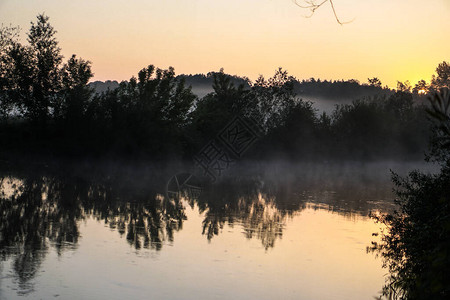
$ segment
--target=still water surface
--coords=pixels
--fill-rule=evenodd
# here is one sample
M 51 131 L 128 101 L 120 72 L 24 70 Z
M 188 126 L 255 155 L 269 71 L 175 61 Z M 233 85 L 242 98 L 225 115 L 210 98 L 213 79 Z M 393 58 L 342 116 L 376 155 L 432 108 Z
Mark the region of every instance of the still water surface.
M 368 215 L 372 212 L 385 212 L 393 209 L 389 168 L 403 172 L 417 165 L 384 163 L 380 165 L 371 164 L 329 165 L 279 165 L 246 167 L 195 194 L 182 192 L 176 197 L 165 197 L 164 185 L 173 170 L 156 171 L 152 168 L 136 171 L 130 167 L 98 172 L 72 171 L 10 171 L 4 168 L 0 177 L 2 193 L 0 200 L 0 299 L 371 299 L 379 294 L 387 270 L 382 268 L 382 261 L 365 249 L 380 237 L 371 235 L 381 229 Z

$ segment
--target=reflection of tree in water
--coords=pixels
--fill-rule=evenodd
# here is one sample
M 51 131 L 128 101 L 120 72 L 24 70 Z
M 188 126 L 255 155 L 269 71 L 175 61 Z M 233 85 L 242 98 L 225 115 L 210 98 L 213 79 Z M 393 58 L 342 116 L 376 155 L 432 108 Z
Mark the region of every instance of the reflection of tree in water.
M 137 249 L 142 247 L 161 250 L 163 240 L 173 241 L 173 232 L 182 228 L 182 222 L 185 218 L 184 209 L 180 202 L 175 200 L 167 201 L 156 193 L 154 189 L 150 188 L 133 192 L 120 186 L 113 182 L 104 181 L 89 181 L 78 177 L 62 176 L 44 176 L 40 174 L 28 174 L 21 176 L 5 175 L 0 177 L 0 258 L 4 261 L 11 259 L 20 291 L 24 293 L 31 292 L 33 287 L 29 280 L 34 278 L 51 246 L 60 255 L 65 249 L 76 249 L 79 237 L 78 221 L 90 216 L 103 221 L 111 227 L 117 229 L 120 234 L 126 234 L 127 241 Z
M 259 238 L 266 249 L 274 246 L 276 239 L 282 237 L 283 229 L 288 218 L 306 208 L 308 203 L 313 203 L 307 207 L 315 209 L 324 209 L 351 218 L 359 216 L 368 217 L 372 210 L 388 210 L 393 208 L 391 186 L 388 176 L 375 175 L 368 172 L 369 176 L 363 176 L 359 167 L 334 168 L 326 165 L 303 168 L 290 173 L 288 167 L 285 172 L 274 174 L 273 168 L 268 168 L 270 174 L 259 171 L 241 172 L 237 171 L 236 174 L 246 173 L 244 176 L 224 178 L 207 189 L 199 196 L 198 203 L 200 210 L 205 216 L 203 223 L 203 234 L 210 240 L 215 236 L 219 234 L 226 224 L 232 227 L 236 224 L 242 226 L 246 238 Z
M 205 217 L 203 221 L 203 232 L 210 241 L 216 235 L 218 235 L 225 224 L 232 227 L 236 224 L 242 226 L 245 235 L 248 239 L 255 238 L 260 239 L 265 249 L 273 247 L 277 238 L 281 238 L 286 216 L 290 215 L 301 207 L 300 203 L 292 199 L 296 204 L 287 209 L 278 206 L 277 198 L 281 200 L 284 192 L 282 189 L 269 190 L 256 176 L 255 178 L 239 179 L 234 178 L 222 181 L 207 189 L 201 194 L 198 200 L 198 205 L 201 213 L 204 213 Z
M 237 223 L 242 227 L 246 238 L 250 239 L 255 237 L 261 240 L 265 248 L 273 247 L 276 239 L 281 237 L 285 219 L 285 213 L 281 212 L 274 208 L 273 203 L 268 203 L 262 198 L 251 201 L 242 200 L 237 203 L 238 208 L 236 212 L 232 205 L 227 205 L 216 212 L 210 208 L 205 212 L 205 217 L 203 221 L 203 232 L 209 240 L 219 233 L 226 223 L 232 227 Z
M 75 246 L 79 236 L 78 228 L 76 223 L 80 216 L 80 207 L 70 201 L 66 201 L 67 187 L 52 179 L 45 177 L 36 177 L 32 176 L 19 180 L 10 177 L 2 178 L 0 182 L 3 188 L 0 197 L 0 251 L 1 259 L 5 260 L 13 256 L 13 267 L 21 291 L 28 291 L 32 289 L 29 280 L 34 277 L 49 248 L 49 243 L 60 253 L 66 248 Z M 8 187 L 7 195 L 4 187 Z
M 126 175 L 115 177 L 109 174 L 86 174 L 79 175 L 75 172 L 68 172 L 62 175 L 48 171 L 45 175 L 41 172 L 7 173 L 0 176 L 0 256 L 3 261 L 11 259 L 20 291 L 29 291 L 33 288 L 29 281 L 36 275 L 49 249 L 55 249 L 59 255 L 65 250 L 76 248 L 80 235 L 78 226 L 80 220 L 90 216 L 116 230 L 119 234 L 124 236 L 129 244 L 136 249 L 143 248 L 161 250 L 165 241 L 173 242 L 175 232 L 182 229 L 183 222 L 186 218 L 184 205 L 197 206 L 204 217 L 202 231 L 208 240 L 218 235 L 225 226 L 242 228 L 245 237 L 249 239 L 255 238 L 260 240 L 265 249 L 274 247 L 276 240 L 282 237 L 285 224 L 289 217 L 305 208 L 308 202 L 325 203 L 329 209 L 341 214 L 354 214 L 367 215 L 371 206 L 366 203 L 368 193 L 379 199 L 385 199 L 384 191 L 378 196 L 376 188 L 361 192 L 357 185 L 322 186 L 326 179 L 319 178 L 315 181 L 302 176 L 289 178 L 281 176 L 270 177 L 253 174 L 237 177 L 224 178 L 219 182 L 204 189 L 199 195 L 182 191 L 170 199 L 161 195 L 165 184 L 164 177 L 155 171 L 148 177 L 135 176 L 129 179 Z
M 96 207 L 92 210 L 92 214 L 99 220 L 104 220 L 105 224 L 109 224 L 110 228 L 116 228 L 121 235 L 125 234 L 128 243 L 137 249 L 144 248 L 150 248 L 160 250 L 165 240 L 172 242 L 174 231 L 182 230 L 182 223 L 186 218 L 181 201 L 163 199 L 165 198 L 155 192 L 140 199 L 133 199 L 133 201 L 127 201 L 122 197 L 117 199 L 124 199 L 125 201 L 118 201 L 107 204 L 100 209 Z M 108 197 L 104 199 L 114 199 L 114 198 Z

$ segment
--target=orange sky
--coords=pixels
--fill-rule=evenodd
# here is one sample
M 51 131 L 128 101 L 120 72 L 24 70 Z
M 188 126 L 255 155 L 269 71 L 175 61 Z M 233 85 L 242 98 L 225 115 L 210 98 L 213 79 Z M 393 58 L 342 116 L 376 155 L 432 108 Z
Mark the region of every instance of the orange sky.
M 442 0 L 333 0 L 341 20 L 355 19 L 352 23 L 342 26 L 336 23 L 329 5 L 325 5 L 311 18 L 304 18 L 308 11 L 295 6 L 291 0 L 127 0 L 70 0 L 0 0 L 0 23 L 20 25 L 24 36 L 37 13 L 45 12 L 58 32 L 58 38 L 66 59 L 73 53 L 91 61 L 95 75 L 94 80 L 124 80 L 136 74 L 138 70 L 151 63 L 162 68 L 173 66 L 177 73 L 203 73 L 219 70 L 222 66 L 227 73 L 236 74 L 254 79 L 260 74 L 270 77 L 279 66 L 288 70 L 290 74 L 302 79 L 313 77 L 324 79 L 347 79 L 354 78 L 366 83 L 368 77 L 378 76 L 384 84 L 395 87 L 396 80 L 416 82 L 421 79 L 429 81 L 438 63 L 450 60 L 450 0 Z

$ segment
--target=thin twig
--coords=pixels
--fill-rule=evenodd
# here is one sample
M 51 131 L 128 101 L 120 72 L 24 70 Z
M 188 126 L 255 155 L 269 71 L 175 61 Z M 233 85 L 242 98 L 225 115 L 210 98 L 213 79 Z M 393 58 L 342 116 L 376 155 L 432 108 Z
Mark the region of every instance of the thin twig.
M 330 3 L 335 17 L 337 22 L 341 25 L 347 24 L 352 22 L 355 20 L 353 19 L 354 20 L 344 22 L 340 21 L 340 20 L 336 12 L 334 5 L 333 0 L 329 0 Z
M 319 4 L 315 4 L 313 1 L 309 1 L 305 0 L 303 1 L 310 5 L 306 6 L 301 5 L 296 1 L 298 0 L 293 0 L 294 4 L 301 8 L 308 9 L 312 10 L 313 12 L 327 2 L 329 0 L 325 0 Z
M 307 5 L 305 6 L 298 3 L 297 0 L 292 0 L 295 5 L 299 7 L 304 9 L 308 9 L 311 11 L 311 15 L 307 16 L 305 16 L 305 18 L 309 18 L 313 16 L 316 10 L 320 8 L 322 6 L 327 2 L 329 2 L 331 6 L 334 16 L 338 24 L 342 25 L 350 23 L 354 21 L 354 19 L 350 21 L 344 21 L 346 22 L 341 21 L 337 14 L 333 1 L 334 0 L 324 0 L 318 4 L 315 3 L 314 0 L 303 0 Z

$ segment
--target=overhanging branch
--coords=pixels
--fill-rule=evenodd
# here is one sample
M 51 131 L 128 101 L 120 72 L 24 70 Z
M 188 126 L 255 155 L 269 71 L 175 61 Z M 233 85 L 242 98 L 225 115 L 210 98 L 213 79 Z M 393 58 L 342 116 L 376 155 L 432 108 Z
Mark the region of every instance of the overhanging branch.
M 302 1 L 306 4 L 305 5 L 299 4 L 297 0 L 292 0 L 294 4 L 301 8 L 305 9 L 309 9 L 311 11 L 311 15 L 307 16 L 304 17 L 309 18 L 314 14 L 316 10 L 323 6 L 325 3 L 329 2 L 333 12 L 335 18 L 338 24 L 342 25 L 347 24 L 353 22 L 353 20 L 349 21 L 341 21 L 337 13 L 334 5 L 333 0 L 324 0 L 320 3 L 316 3 L 316 1 L 312 0 L 304 0 Z

